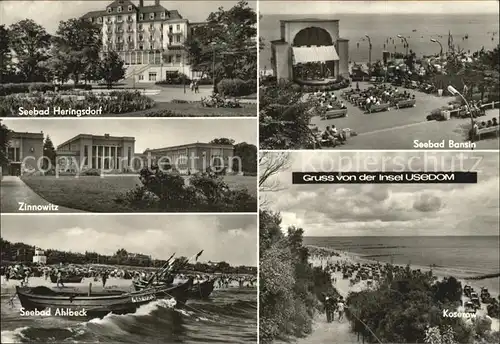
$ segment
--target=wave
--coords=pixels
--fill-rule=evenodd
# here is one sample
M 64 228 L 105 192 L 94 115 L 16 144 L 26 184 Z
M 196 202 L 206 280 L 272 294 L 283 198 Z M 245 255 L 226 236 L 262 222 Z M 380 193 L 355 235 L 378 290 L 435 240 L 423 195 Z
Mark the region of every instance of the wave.
M 1 342 L 4 343 L 21 343 L 26 337 L 23 332 L 29 329 L 29 327 L 23 327 L 13 330 L 9 330 L 1 331 Z

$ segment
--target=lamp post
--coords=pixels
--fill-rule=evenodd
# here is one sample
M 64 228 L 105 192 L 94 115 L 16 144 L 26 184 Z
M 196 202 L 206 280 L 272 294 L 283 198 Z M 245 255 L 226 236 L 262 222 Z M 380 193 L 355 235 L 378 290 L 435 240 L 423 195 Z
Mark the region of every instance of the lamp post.
M 406 55 L 408 55 L 408 51 L 409 45 L 407 40 L 406 37 L 403 36 L 399 34 L 398 33 L 397 37 L 404 40 L 406 48 Z
M 214 42 L 211 43 L 213 55 L 212 64 L 212 70 L 213 88 L 213 89 L 214 94 L 216 89 L 215 72 L 215 47 L 216 43 Z
M 368 39 L 369 47 L 369 63 L 368 61 L 369 67 L 369 76 L 371 79 L 371 59 L 372 47 L 371 38 L 367 35 L 364 36 Z
M 435 39 L 430 39 L 431 42 L 438 43 L 440 47 L 440 57 L 442 56 L 443 52 L 443 48 L 441 42 Z
M 470 114 L 471 124 L 471 132 L 470 139 L 471 143 L 475 142 L 474 141 L 474 119 L 472 109 L 467 101 L 463 95 L 451 85 L 450 84 L 447 88 L 448 91 L 453 95 L 459 95 L 461 98 L 465 103 L 468 110 Z M 473 149 L 473 145 L 472 145 L 472 149 Z

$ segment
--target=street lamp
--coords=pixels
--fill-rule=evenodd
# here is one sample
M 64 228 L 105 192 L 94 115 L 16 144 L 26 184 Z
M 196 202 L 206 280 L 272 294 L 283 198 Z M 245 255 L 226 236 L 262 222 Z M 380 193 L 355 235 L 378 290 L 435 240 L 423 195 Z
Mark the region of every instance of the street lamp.
M 216 43 L 214 42 L 211 43 L 213 55 L 212 65 L 212 69 L 213 87 L 213 91 L 215 94 L 216 89 L 215 72 L 215 47 Z
M 364 36 L 368 39 L 369 47 L 369 76 L 371 79 L 371 57 L 372 49 L 371 38 L 367 35 Z
M 442 56 L 443 50 L 443 48 L 441 42 L 435 39 L 430 39 L 431 42 L 438 43 L 440 47 L 440 56 Z
M 406 55 L 408 55 L 408 51 L 409 45 L 407 40 L 406 37 L 403 36 L 399 34 L 398 33 L 397 37 L 404 40 L 406 48 Z
M 472 109 L 467 101 L 463 95 L 451 85 L 450 84 L 447 88 L 448 92 L 449 92 L 453 95 L 459 95 L 461 98 L 465 103 L 468 110 L 470 114 L 471 124 L 471 132 L 470 139 L 471 143 L 475 142 L 474 141 L 474 119 Z M 472 145 L 472 149 L 473 149 L 473 145 Z

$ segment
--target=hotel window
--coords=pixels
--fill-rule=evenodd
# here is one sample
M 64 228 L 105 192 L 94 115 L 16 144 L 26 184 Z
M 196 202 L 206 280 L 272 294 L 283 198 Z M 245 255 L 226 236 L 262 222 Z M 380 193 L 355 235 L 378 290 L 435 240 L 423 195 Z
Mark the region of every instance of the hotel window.
M 173 61 L 173 56 L 172 55 L 168 55 L 167 57 L 167 61 L 168 63 L 172 63 L 173 62 L 172 59 Z
M 130 164 L 132 156 L 132 151 L 131 147 L 128 147 L 127 158 L 127 160 L 128 158 L 127 163 Z
M 122 16 L 120 15 L 118 16 L 117 17 L 117 22 L 122 22 Z
M 161 14 L 161 18 L 164 19 L 165 19 L 165 12 L 162 12 Z
M 153 72 L 150 72 L 149 75 L 149 81 L 156 81 L 156 78 L 157 74 Z
M 177 24 L 176 29 L 179 33 L 180 30 L 180 26 L 181 25 Z
M 171 25 L 169 25 L 169 32 L 172 32 L 173 30 L 173 26 Z
M 180 63 L 182 58 L 180 54 L 176 54 L 176 62 Z
M 144 75 L 143 74 L 139 74 L 139 79 L 138 77 L 139 81 L 143 81 L 144 79 Z
M 101 17 L 100 17 L 97 19 L 98 23 L 102 23 L 103 18 Z
M 108 8 L 107 11 L 107 13 L 111 13 L 112 12 L 112 8 Z
M 119 13 L 123 12 L 122 11 L 122 6 L 118 6 L 117 11 Z
M 143 50 L 143 45 L 139 45 L 139 50 Z M 138 63 L 140 63 L 139 61 Z
M 150 41 L 154 41 L 154 36 L 152 35 L 150 35 L 149 39 Z
M 179 43 L 180 43 L 181 39 L 180 40 L 180 36 L 176 36 L 176 42 Z
M 150 19 L 154 19 L 155 16 L 154 13 L 151 13 L 150 15 Z
M 128 11 L 132 11 L 133 8 L 132 5 L 129 5 L 128 7 Z
M 132 42 L 132 37 L 130 36 L 128 36 L 127 40 L 129 41 L 127 42 Z
M 139 19 L 142 20 L 143 20 L 143 14 L 141 14 L 143 13 L 139 14 Z M 142 28 L 142 27 L 141 26 L 141 28 Z

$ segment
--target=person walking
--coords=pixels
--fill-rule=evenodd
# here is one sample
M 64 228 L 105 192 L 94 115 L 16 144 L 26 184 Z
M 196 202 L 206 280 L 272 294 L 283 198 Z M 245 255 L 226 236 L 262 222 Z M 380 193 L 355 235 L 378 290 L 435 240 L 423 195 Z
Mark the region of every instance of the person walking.
M 337 307 L 339 323 L 340 322 L 344 319 L 343 318 L 345 306 L 344 301 L 342 295 L 337 303 Z
M 61 287 L 64 287 L 64 285 L 62 281 L 62 272 L 59 270 L 58 269 L 57 276 L 57 283 L 56 285 L 58 288 L 61 284 Z

